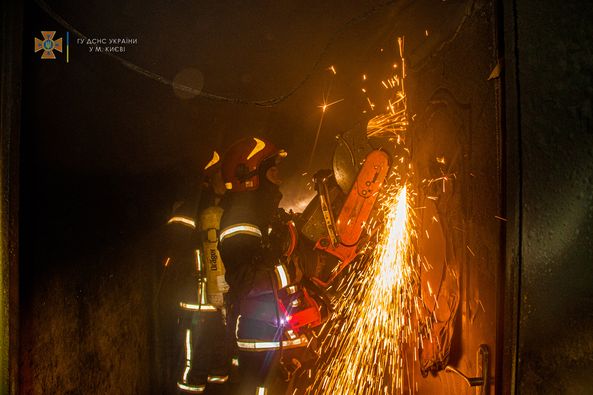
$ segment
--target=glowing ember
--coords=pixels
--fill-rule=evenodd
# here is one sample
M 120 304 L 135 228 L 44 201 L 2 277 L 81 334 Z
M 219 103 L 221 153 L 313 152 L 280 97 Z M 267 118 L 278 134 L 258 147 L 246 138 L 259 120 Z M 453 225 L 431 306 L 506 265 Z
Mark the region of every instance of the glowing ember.
M 404 346 L 412 336 L 411 314 L 414 296 L 413 287 L 414 265 L 411 245 L 413 234 L 407 187 L 403 186 L 395 193 L 389 193 L 382 203 L 382 216 L 385 220 L 369 263 L 354 279 L 355 284 L 348 284 L 346 292 L 337 302 L 337 319 L 321 347 L 321 352 L 327 355 L 318 371 L 314 383 L 308 392 L 328 394 L 354 394 L 358 393 L 373 394 L 403 392 L 405 365 Z

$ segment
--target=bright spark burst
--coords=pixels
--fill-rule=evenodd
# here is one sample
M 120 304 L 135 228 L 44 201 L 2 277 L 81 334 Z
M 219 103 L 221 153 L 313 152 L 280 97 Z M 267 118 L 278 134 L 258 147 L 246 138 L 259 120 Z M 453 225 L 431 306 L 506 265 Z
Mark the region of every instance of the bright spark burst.
M 310 170 L 312 165 L 313 161 L 315 155 L 320 134 L 324 119 L 325 114 L 328 108 L 344 100 L 345 99 L 340 99 L 329 103 L 327 102 L 331 89 L 333 78 L 336 74 L 336 68 L 332 65 L 327 69 L 332 72 L 332 79 L 330 80 L 330 84 L 326 94 L 323 94 L 323 104 L 317 107 L 322 110 L 320 119 L 316 133 L 314 143 L 311 152 L 308 165 L 308 170 Z
M 322 109 L 322 112 L 325 112 L 327 109 L 328 108 L 334 105 L 343 101 L 344 101 L 343 97 L 342 99 L 337 100 L 330 103 L 323 102 L 325 103 L 317 107 Z
M 403 393 L 405 384 L 405 346 L 412 337 L 414 331 L 411 321 L 414 297 L 414 255 L 412 249 L 413 230 L 408 188 L 404 186 L 397 191 L 385 194 L 382 202 L 381 215 L 385 220 L 383 229 L 379 231 L 378 240 L 367 266 L 355 279 L 356 284 L 349 284 L 344 295 L 340 298 L 336 310 L 338 319 L 321 346 L 321 352 L 329 354 L 317 372 L 314 384 L 309 392 L 324 394 L 370 394 Z

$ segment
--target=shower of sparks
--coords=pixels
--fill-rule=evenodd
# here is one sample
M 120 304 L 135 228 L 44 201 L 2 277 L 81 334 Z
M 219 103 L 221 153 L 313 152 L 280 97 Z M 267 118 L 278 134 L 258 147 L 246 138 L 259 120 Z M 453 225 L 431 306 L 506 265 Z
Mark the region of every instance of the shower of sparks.
M 337 302 L 336 312 L 339 319 L 329 323 L 331 327 L 321 346 L 321 352 L 327 354 L 308 392 L 318 394 L 364 394 L 403 393 L 405 386 L 410 384 L 406 382 L 405 346 L 413 339 L 414 329 L 412 323 L 415 295 L 414 289 L 415 279 L 413 241 L 415 237 L 408 187 L 404 186 L 395 191 L 385 194 L 380 209 L 385 224 L 377 236 L 377 241 L 365 268 L 351 280 L 344 294 Z
M 430 186 L 434 183 L 441 182 L 442 184 L 442 192 L 445 193 L 446 191 L 446 184 L 453 179 L 457 178 L 456 177 L 455 173 L 448 174 L 444 174 L 441 169 L 441 172 L 442 176 L 428 180 L 426 186 Z
M 398 38 L 399 60 L 402 67 L 397 67 L 397 63 L 393 65 L 395 72 L 391 77 L 381 81 L 383 88 L 393 91 L 393 98 L 389 100 L 385 108 L 386 112 L 380 114 L 370 119 L 367 128 L 367 136 L 371 137 L 376 136 L 399 136 L 406 131 L 409 124 L 407 102 L 407 98 L 405 90 L 405 85 L 406 71 L 404 53 L 404 37 Z M 368 97 L 367 97 L 372 111 L 376 108 Z
M 395 394 L 412 393 L 415 385 L 411 357 L 416 361 L 423 340 L 417 330 L 423 304 L 418 291 L 418 268 L 421 263 L 415 248 L 417 237 L 412 207 L 413 187 L 406 180 L 410 179 L 411 165 L 403 156 L 393 158 L 392 172 L 378 199 L 378 209 L 365 226 L 369 234 L 369 242 L 363 250 L 359 260 L 351 264 L 339 283 L 335 284 L 337 297 L 333 299 L 334 315 L 317 333 L 319 345 L 316 351 L 320 357 L 312 378 L 304 392 L 310 394 Z M 384 106 L 369 97 L 367 86 L 361 89 L 374 116 L 367 125 L 367 137 L 388 137 L 389 141 L 403 149 L 409 155 L 405 140 L 409 124 L 405 86 L 406 70 L 403 38 L 398 38 L 399 59 L 394 63 L 388 78 L 381 81 L 375 81 L 366 74 L 361 75 L 363 84 L 377 83 L 382 91 L 389 95 Z

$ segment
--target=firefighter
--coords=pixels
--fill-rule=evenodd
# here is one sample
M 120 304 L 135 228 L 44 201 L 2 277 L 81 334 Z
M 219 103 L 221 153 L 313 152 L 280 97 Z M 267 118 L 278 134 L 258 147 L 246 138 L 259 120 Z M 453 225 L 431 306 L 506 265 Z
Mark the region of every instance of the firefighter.
M 224 266 L 218 251 L 218 233 L 222 210 L 219 203 L 225 191 L 220 171 L 220 157 L 215 151 L 211 159 L 204 169 L 202 182 L 198 186 L 190 198 L 175 205 L 172 215 L 168 222 L 169 234 L 173 241 L 169 245 L 173 248 L 166 262 L 166 267 L 176 266 L 175 291 L 180 320 L 178 325 L 179 341 L 182 350 L 177 371 L 177 390 L 182 393 L 203 393 L 208 383 L 217 384 L 228 381 L 228 369 L 229 361 L 225 336 L 226 313 L 224 295 L 229 289 L 224 276 Z
M 230 286 L 231 310 L 229 328 L 233 328 L 237 347 L 241 394 L 267 394 L 278 376 L 277 371 L 282 364 L 283 351 L 296 347 L 306 347 L 307 338 L 297 333 L 298 329 L 292 329 L 290 321 L 293 307 L 304 301 L 306 306 L 314 304 L 299 288 L 300 273 L 298 261 L 292 258 L 296 243 L 297 235 L 291 215 L 278 208 L 282 195 L 279 189 L 281 179 L 278 164 L 288 154 L 263 138 L 250 137 L 239 141 L 232 145 L 222 159 L 222 174 L 227 192 L 223 200 L 224 213 L 222 217 L 219 248 L 226 268 L 226 278 Z M 310 310 L 316 318 L 319 310 L 315 304 Z

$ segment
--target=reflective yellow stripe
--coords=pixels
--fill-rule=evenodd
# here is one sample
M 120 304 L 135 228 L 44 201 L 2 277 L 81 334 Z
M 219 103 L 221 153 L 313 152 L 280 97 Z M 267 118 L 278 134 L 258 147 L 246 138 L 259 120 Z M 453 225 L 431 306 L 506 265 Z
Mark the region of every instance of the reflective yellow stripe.
M 191 366 L 189 366 L 189 363 L 187 363 L 184 371 L 183 378 L 183 382 L 186 383 L 187 381 L 187 377 L 191 369 Z
M 237 234 L 245 234 L 254 236 L 262 238 L 262 234 L 260 230 L 257 226 L 250 224 L 246 223 L 237 224 L 226 228 L 220 233 L 220 239 L 221 243 L 225 238 L 231 237 Z
M 170 224 L 175 223 L 179 223 L 190 227 L 194 230 L 196 228 L 195 221 L 190 218 L 185 217 L 181 216 L 174 216 L 166 223 Z
M 191 365 L 191 330 L 187 329 L 186 332 L 185 347 L 186 345 L 186 361 L 189 368 Z
M 285 340 L 281 342 L 268 341 L 250 340 L 237 340 L 237 345 L 239 349 L 247 351 L 255 351 L 272 350 L 279 349 L 281 345 L 284 348 L 288 348 L 302 346 L 308 344 L 308 340 L 306 336 L 302 335 L 298 338 L 293 340 Z
M 177 386 L 180 390 L 191 393 L 203 393 L 205 389 L 205 385 L 199 385 L 197 386 L 189 385 L 181 383 L 177 383 Z
M 247 157 L 246 159 L 248 160 L 250 159 L 265 148 L 266 145 L 265 142 L 257 138 L 254 138 L 255 143 L 256 141 L 256 146 L 255 146 Z
M 199 281 L 198 288 L 198 301 L 200 305 L 208 305 L 207 294 L 207 287 L 205 279 Z
M 220 158 L 219 153 L 218 155 L 217 151 L 214 151 L 211 159 L 208 164 L 204 167 L 204 170 L 206 170 L 212 166 L 219 162 Z
M 224 383 L 228 380 L 229 376 L 228 375 L 222 376 L 213 376 L 209 375 L 207 379 L 208 383 Z
M 183 375 L 182 379 L 182 383 L 178 383 L 178 387 L 180 385 L 185 385 L 187 382 L 187 378 L 190 372 L 191 368 L 192 349 L 191 338 L 191 330 L 187 328 L 186 333 L 185 343 L 186 357 L 186 364 Z
M 238 344 L 239 349 L 276 349 L 280 347 L 280 342 L 275 342 L 255 341 L 237 341 L 237 346 Z
M 242 316 L 239 314 L 237 318 L 235 330 L 235 338 L 239 339 L 238 338 L 238 334 L 240 322 L 240 320 Z
M 280 289 L 281 289 L 285 287 L 289 284 L 289 278 L 288 274 L 284 265 L 277 265 L 275 268 L 277 276 L 279 281 Z
M 197 267 L 198 272 L 201 273 L 202 271 L 202 267 L 201 254 L 200 250 L 195 250 L 196 259 Z
M 209 304 L 202 304 L 196 305 L 198 304 L 192 304 L 181 302 L 179 303 L 180 307 L 187 310 L 196 311 L 217 311 L 216 307 L 213 306 Z

